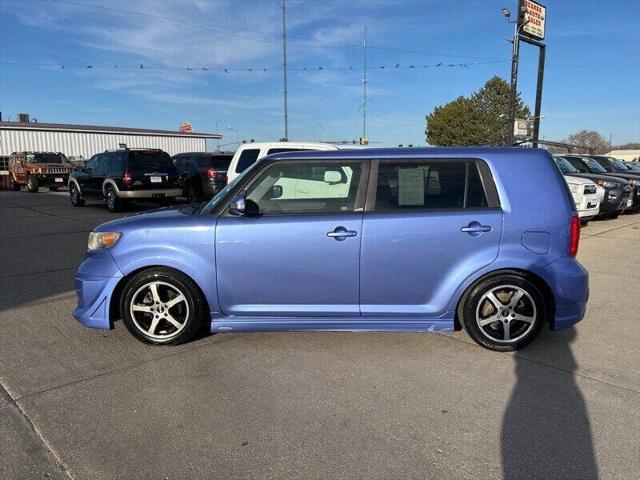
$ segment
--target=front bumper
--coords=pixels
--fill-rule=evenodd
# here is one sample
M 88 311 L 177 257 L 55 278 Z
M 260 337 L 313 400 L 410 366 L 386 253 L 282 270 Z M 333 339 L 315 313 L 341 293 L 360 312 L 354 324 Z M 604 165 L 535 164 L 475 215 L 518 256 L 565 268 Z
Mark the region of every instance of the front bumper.
M 163 189 L 134 190 L 119 190 L 117 195 L 121 198 L 126 199 L 146 199 L 169 198 L 173 198 L 182 196 L 182 190 L 179 188 L 167 188 Z
M 45 174 L 37 175 L 39 186 L 46 187 L 53 186 L 62 187 L 66 187 L 68 183 L 69 178 L 68 174 Z
M 592 194 L 584 194 L 581 198 L 580 203 L 576 205 L 578 212 L 579 218 L 590 218 L 596 216 L 599 212 L 599 202 L 600 202 L 597 192 Z
M 110 252 L 106 251 L 88 252 L 86 258 L 78 268 L 75 277 L 75 289 L 78 300 L 77 308 L 73 312 L 73 317 L 85 326 L 90 328 L 107 329 L 112 328 L 110 317 L 110 307 L 112 294 L 123 276 L 117 267 Z

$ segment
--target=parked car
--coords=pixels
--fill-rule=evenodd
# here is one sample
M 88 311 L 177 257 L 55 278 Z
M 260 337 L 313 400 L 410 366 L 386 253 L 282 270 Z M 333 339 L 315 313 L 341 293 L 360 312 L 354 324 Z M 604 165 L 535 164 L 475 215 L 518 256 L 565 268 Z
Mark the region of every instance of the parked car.
M 173 157 L 173 161 L 181 176 L 181 186 L 183 194 L 190 202 L 200 202 L 206 199 L 209 199 L 218 193 L 227 184 L 227 171 L 234 153 L 222 152 L 192 152 L 178 154 Z
M 629 170 L 640 173 L 640 162 L 634 161 L 625 161 L 624 164 Z
M 178 185 L 179 174 L 170 157 L 166 152 L 158 149 L 126 149 L 109 150 L 91 157 L 81 169 L 74 171 L 70 176 L 68 181 L 71 204 L 77 207 L 82 206 L 89 197 L 104 200 L 108 209 L 114 213 L 125 209 L 130 201 L 154 201 L 164 204 L 170 203 L 183 193 Z
M 596 183 L 591 180 L 583 178 L 565 175 L 564 178 L 573 198 L 580 219 L 583 226 L 587 225 L 590 220 L 599 214 L 600 197 L 598 193 Z
M 229 167 L 227 176 L 229 182 L 233 181 L 236 177 L 249 167 L 259 159 L 271 154 L 283 153 L 293 151 L 324 150 L 338 150 L 338 146 L 332 144 L 318 143 L 284 142 L 268 142 L 266 143 L 252 143 L 242 144 L 236 151 L 232 159 Z
M 618 213 L 612 213 L 609 217 L 615 218 L 619 214 L 629 210 L 633 207 L 634 197 L 635 192 L 634 185 L 622 175 L 618 175 L 607 172 L 599 163 L 592 158 L 586 156 L 576 155 L 563 155 L 563 158 L 567 159 L 574 167 L 584 173 L 588 173 L 608 177 L 608 179 L 595 180 L 600 185 L 604 186 L 604 182 L 608 181 L 613 187 L 612 180 L 616 179 L 624 182 L 620 196 L 620 205 L 617 207 Z M 611 199 L 611 204 L 615 203 L 618 197 L 614 192 Z
M 89 236 L 87 256 L 76 272 L 75 285 L 79 301 L 73 316 L 87 327 L 107 329 L 120 317 L 136 339 L 153 344 L 175 344 L 189 340 L 203 327 L 215 332 L 329 330 L 356 331 L 449 331 L 464 325 L 471 338 L 484 347 L 502 352 L 517 349 L 532 341 L 544 325 L 560 331 L 583 319 L 588 296 L 588 274 L 576 260 L 581 223 L 562 177 L 548 152 L 540 149 L 489 148 L 412 148 L 404 149 L 299 152 L 271 155 L 248 168 L 208 203 L 140 214 L 99 225 Z M 298 188 L 298 181 L 305 182 L 307 194 Z
M 25 151 L 21 152 L 15 152 L 10 155 L 8 164 L 11 189 L 18 192 L 22 186 L 26 186 L 28 191 L 32 193 L 38 192 L 40 187 L 47 187 L 52 191 L 56 191 L 59 187 L 63 187 L 67 184 L 70 173 L 73 171 L 73 166 L 67 162 L 65 155 L 59 152 L 42 152 Z

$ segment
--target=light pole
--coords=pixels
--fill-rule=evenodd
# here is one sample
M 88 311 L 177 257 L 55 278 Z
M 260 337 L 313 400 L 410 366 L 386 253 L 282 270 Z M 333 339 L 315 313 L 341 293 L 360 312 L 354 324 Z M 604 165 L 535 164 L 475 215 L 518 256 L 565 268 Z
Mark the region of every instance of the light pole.
M 216 130 L 216 134 L 219 134 L 219 123 L 227 119 L 220 119 L 215 121 Z M 216 139 L 216 149 L 219 150 L 219 142 L 220 138 Z
M 516 111 L 517 87 L 518 68 L 519 56 L 520 30 L 522 26 L 521 17 L 521 0 L 517 0 L 517 9 L 515 22 L 510 20 L 511 14 L 508 8 L 503 8 L 502 13 L 509 23 L 514 23 L 514 34 L 512 42 L 512 63 L 510 85 L 510 92 L 509 113 L 507 129 L 507 144 L 512 146 L 514 139 L 514 127 Z
M 325 130 L 323 126 L 317 121 L 313 120 L 313 124 L 314 122 L 320 129 L 322 133 L 322 141 L 325 142 L 326 140 L 325 134 Z
M 236 137 L 238 146 L 241 144 L 240 140 L 239 131 L 236 129 L 230 126 L 228 126 L 228 130 L 230 130 L 236 133 Z

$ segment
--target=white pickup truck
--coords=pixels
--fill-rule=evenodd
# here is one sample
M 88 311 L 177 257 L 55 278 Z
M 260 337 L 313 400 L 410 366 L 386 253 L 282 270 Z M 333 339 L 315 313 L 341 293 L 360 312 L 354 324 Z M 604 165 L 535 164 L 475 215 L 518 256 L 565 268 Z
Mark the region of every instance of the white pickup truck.
M 236 177 L 259 159 L 271 154 L 293 151 L 310 150 L 339 150 L 338 146 L 332 144 L 320 143 L 286 142 L 270 142 L 268 143 L 253 143 L 243 144 L 238 148 L 233 157 L 229 166 L 227 174 L 227 181 L 230 182 Z
M 598 186 L 592 181 L 588 179 L 565 175 L 564 178 L 569 187 L 582 224 L 585 225 L 589 220 L 598 215 L 601 197 L 598 191 Z

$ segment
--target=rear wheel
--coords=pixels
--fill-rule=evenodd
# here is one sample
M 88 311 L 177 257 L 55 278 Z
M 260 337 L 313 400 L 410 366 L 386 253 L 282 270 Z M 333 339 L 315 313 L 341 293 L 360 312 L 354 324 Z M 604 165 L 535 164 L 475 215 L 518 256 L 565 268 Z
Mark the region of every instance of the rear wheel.
M 27 181 L 27 188 L 30 193 L 37 193 L 39 189 L 39 181 L 37 177 L 30 176 Z
M 108 209 L 112 212 L 119 212 L 123 210 L 124 206 L 124 201 L 118 197 L 116 190 L 112 187 L 108 186 L 105 193 L 105 201 Z
M 467 296 L 463 309 L 463 320 L 465 328 L 471 337 L 480 345 L 491 350 L 500 351 L 512 351 L 523 347 L 532 341 L 538 334 L 542 325 L 547 317 L 547 308 L 542 294 L 537 286 L 523 276 L 513 273 L 496 275 L 481 282 Z
M 121 299 L 121 309 L 123 321 L 130 332 L 141 341 L 153 344 L 176 344 L 183 343 L 193 338 L 206 323 L 207 313 L 206 303 L 194 282 L 182 273 L 171 269 L 157 267 L 142 271 L 133 277 L 124 287 Z
M 75 183 L 71 183 L 69 188 L 71 204 L 75 207 L 81 207 L 85 205 L 85 200 L 82 198 L 79 190 Z

